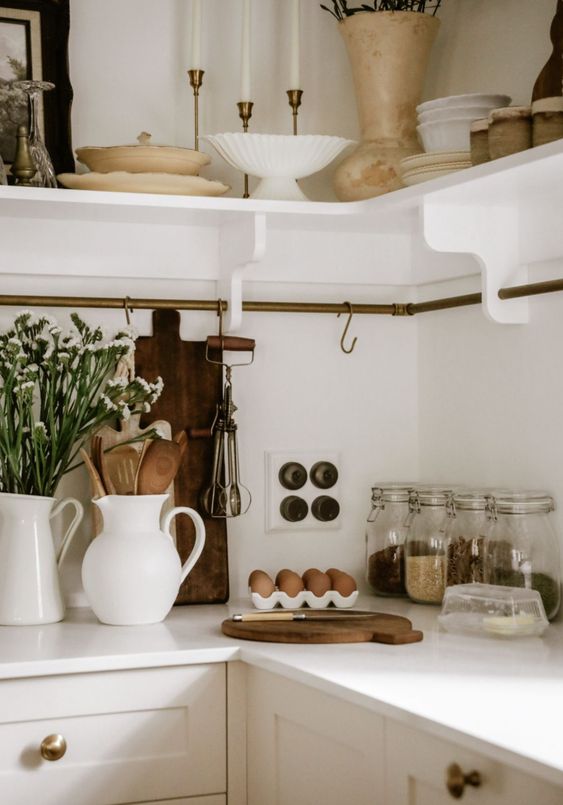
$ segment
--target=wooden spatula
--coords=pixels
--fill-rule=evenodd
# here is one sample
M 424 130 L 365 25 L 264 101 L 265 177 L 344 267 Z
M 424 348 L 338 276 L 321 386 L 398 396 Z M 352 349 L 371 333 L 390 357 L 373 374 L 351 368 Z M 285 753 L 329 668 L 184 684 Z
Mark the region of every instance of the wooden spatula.
M 136 472 L 139 461 L 139 452 L 131 445 L 122 445 L 116 447 L 105 454 L 105 466 L 115 488 L 115 494 L 122 495 L 134 494 Z

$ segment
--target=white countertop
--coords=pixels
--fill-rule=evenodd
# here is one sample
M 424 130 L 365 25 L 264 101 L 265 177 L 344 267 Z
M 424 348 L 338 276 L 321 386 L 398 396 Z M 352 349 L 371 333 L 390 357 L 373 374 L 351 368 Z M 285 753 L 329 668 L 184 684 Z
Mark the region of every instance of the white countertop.
M 221 662 L 237 660 L 278 673 L 459 743 L 563 786 L 563 624 L 551 625 L 543 637 L 504 640 L 448 634 L 439 630 L 436 619 L 439 610 L 402 601 L 367 597 L 357 603 L 359 608 L 404 614 L 425 633 L 423 642 L 404 646 L 374 644 L 293 645 L 238 641 L 221 635 L 220 622 L 234 612 L 249 608 L 248 602 L 211 606 L 176 606 L 163 623 L 144 627 L 113 627 L 100 625 L 89 608 L 69 610 L 63 623 L 33 627 L 0 627 L 0 679 L 130 668 Z

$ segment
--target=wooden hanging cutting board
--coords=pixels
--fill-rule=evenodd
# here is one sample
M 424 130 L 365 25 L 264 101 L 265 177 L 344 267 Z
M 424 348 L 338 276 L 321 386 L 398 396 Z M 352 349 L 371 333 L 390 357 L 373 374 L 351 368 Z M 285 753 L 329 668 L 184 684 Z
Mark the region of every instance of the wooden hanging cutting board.
M 153 336 L 137 338 L 135 357 L 136 374 L 152 382 L 160 375 L 164 382 L 164 391 L 147 416 L 147 425 L 153 419 L 163 419 L 171 424 L 172 433 L 209 428 L 214 418 L 217 404 L 222 394 L 222 373 L 220 368 L 205 361 L 205 342 L 188 342 L 179 338 L 180 314 L 174 310 L 158 310 L 153 313 Z M 181 587 L 176 604 L 204 603 L 225 603 L 229 596 L 227 541 L 227 525 L 225 520 L 208 518 L 202 511 L 199 502 L 199 494 L 211 477 L 213 458 L 213 440 L 209 438 L 189 439 L 186 455 L 175 482 L 175 502 L 177 506 L 188 506 L 197 510 L 203 517 L 206 530 L 206 541 L 201 557 Z M 176 518 L 176 540 L 181 559 L 185 561 L 194 544 L 195 536 L 193 524 L 187 517 L 181 515 Z
M 385 613 L 355 612 L 338 613 L 333 610 L 321 611 L 316 610 L 310 621 L 268 621 L 236 622 L 229 619 L 222 622 L 222 633 L 233 638 L 266 642 L 315 644 L 328 643 L 377 642 L 396 645 L 418 642 L 424 638 L 422 632 L 412 629 L 412 623 L 406 618 Z

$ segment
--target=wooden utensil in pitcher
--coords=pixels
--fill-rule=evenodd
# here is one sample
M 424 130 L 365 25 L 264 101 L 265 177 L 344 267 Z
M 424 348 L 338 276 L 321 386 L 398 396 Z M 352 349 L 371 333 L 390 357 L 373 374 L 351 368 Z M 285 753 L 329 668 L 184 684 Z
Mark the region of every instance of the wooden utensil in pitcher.
M 95 498 L 104 497 L 107 493 L 100 476 L 92 460 L 84 448 L 80 448 L 80 453 L 88 471 L 93 495 Z
M 94 462 L 106 490 L 107 494 L 113 495 L 116 494 L 116 489 L 112 481 L 107 465 L 101 437 L 97 435 L 92 438 L 92 450 Z
M 133 494 L 135 487 L 135 480 L 137 469 L 139 462 L 139 452 L 131 445 L 119 445 L 105 454 L 105 466 L 115 488 L 116 494 L 121 495 Z
M 151 442 L 140 465 L 137 480 L 137 494 L 160 494 L 164 493 L 177 474 L 182 458 L 182 450 L 179 444 L 174 441 L 159 439 Z

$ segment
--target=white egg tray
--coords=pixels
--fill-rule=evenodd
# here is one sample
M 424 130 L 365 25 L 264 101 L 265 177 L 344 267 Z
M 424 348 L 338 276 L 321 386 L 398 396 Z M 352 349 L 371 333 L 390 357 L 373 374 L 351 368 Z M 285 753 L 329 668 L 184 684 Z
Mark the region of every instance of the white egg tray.
M 299 608 L 303 606 L 307 606 L 314 609 L 321 609 L 332 605 L 338 608 L 346 608 L 353 607 L 360 592 L 356 590 L 348 596 L 344 596 L 335 591 L 329 591 L 321 596 L 317 596 L 309 591 L 303 591 L 292 597 L 285 593 L 280 591 L 276 591 L 269 596 L 264 597 L 254 592 L 249 591 L 252 603 L 257 609 L 271 609 L 278 607 L 293 609 Z

